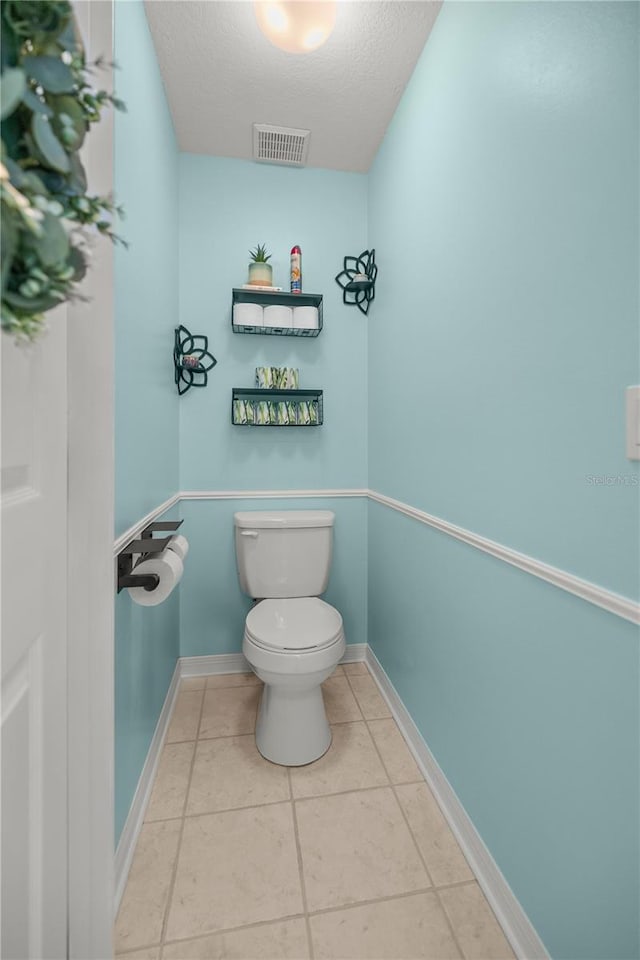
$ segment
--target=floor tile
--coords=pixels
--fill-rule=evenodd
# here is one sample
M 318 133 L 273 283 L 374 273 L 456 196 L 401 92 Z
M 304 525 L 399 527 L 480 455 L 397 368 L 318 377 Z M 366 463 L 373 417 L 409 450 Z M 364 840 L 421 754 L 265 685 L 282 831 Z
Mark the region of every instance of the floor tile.
M 116 960 L 158 960 L 160 953 L 160 946 L 156 946 L 121 954 L 116 954 Z
M 151 796 L 145 816 L 145 822 L 179 817 L 183 815 L 184 804 L 186 797 L 195 743 L 191 742 L 167 743 L 162 750 Z
M 451 922 L 466 960 L 511 960 L 514 955 L 490 907 L 476 882 L 439 891 L 439 895 Z
M 290 920 L 264 924 L 228 932 L 216 934 L 195 940 L 182 941 L 164 946 L 163 960 L 277 960 L 306 960 L 309 956 L 305 919 L 299 918 Z
M 127 884 L 119 911 L 115 929 L 115 951 L 121 952 L 160 942 L 162 927 L 172 872 L 177 852 L 181 821 L 176 819 L 153 823 L 144 823 L 141 829 Z
M 423 777 L 404 740 L 395 722 L 391 717 L 386 719 L 371 720 L 368 725 L 392 783 L 401 783 L 421 781 Z
M 286 768 L 270 763 L 261 756 L 256 748 L 254 735 L 206 740 L 202 740 L 198 743 L 186 811 L 187 815 L 199 814 L 288 800 L 289 792 Z
M 366 664 L 364 661 L 355 661 L 353 662 L 343 664 L 344 673 L 348 676 L 353 676 L 370 675 Z
M 200 690 L 193 691 L 187 690 L 178 693 L 173 713 L 165 742 L 174 742 L 195 740 L 197 736 L 200 713 L 204 691 Z
M 285 803 L 244 810 L 230 811 L 186 819 L 168 920 L 166 939 L 184 939 L 206 933 L 256 922 L 296 915 L 303 911 L 291 804 Z
M 223 687 L 241 687 L 261 684 L 260 679 L 252 672 L 244 672 L 246 673 L 224 674 L 207 677 L 207 689 L 211 689 Z
M 401 812 L 390 787 L 298 801 L 296 807 L 299 836 L 308 904 L 311 911 L 423 889 L 430 884 Z
M 350 676 L 349 679 L 350 684 L 359 706 L 365 719 L 376 719 L 390 717 L 391 713 L 376 684 L 370 676 Z
M 180 680 L 180 691 L 192 691 L 205 689 L 207 676 L 198 676 L 194 677 L 185 677 Z
M 473 874 L 468 865 L 427 784 L 423 782 L 398 786 L 396 792 L 410 825 L 435 885 L 438 885 L 473 879 Z
M 415 895 L 341 910 L 310 917 L 310 921 L 315 960 L 408 960 L 453 960 L 460 957 L 444 913 L 433 892 Z
M 384 785 L 389 782 L 365 723 L 361 722 L 338 724 L 332 727 L 332 744 L 326 754 L 318 760 L 305 766 L 291 768 L 290 772 L 293 796 L 297 798 L 310 797 Z
M 199 737 L 233 736 L 254 733 L 257 709 L 262 687 L 254 684 L 237 687 L 206 689 Z
M 362 715 L 345 676 L 333 674 L 322 686 L 323 694 L 327 717 L 330 724 L 360 720 L 362 719 Z

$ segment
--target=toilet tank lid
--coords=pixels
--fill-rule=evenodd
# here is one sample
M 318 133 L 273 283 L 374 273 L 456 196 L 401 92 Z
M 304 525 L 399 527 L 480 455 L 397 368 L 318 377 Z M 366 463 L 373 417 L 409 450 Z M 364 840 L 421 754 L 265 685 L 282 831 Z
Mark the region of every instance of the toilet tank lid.
M 258 511 L 236 512 L 234 516 L 234 523 L 236 527 L 243 528 L 264 529 L 293 528 L 309 528 L 333 526 L 335 517 L 333 511 L 319 510 L 310 510 L 306 511 Z

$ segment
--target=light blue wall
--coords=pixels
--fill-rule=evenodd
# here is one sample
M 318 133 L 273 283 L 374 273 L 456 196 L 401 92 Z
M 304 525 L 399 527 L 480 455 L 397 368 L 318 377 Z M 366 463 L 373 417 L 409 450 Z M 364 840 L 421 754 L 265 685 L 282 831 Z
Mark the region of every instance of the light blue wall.
M 180 401 L 181 490 L 307 489 L 367 486 L 367 322 L 359 311 L 343 306 L 341 291 L 334 280 L 345 254 L 359 254 L 366 246 L 366 176 L 325 170 L 281 168 L 228 159 L 180 154 L 180 320 L 193 332 L 208 334 L 217 363 L 206 390 L 192 390 Z M 197 502 L 183 504 L 184 528 L 191 544 L 188 572 L 181 585 L 181 655 L 201 655 L 240 651 L 248 601 L 240 592 L 235 567 L 232 514 L 235 510 L 308 508 L 310 500 Z M 231 325 L 231 289 L 246 282 L 248 249 L 265 242 L 273 254 L 274 283 L 288 289 L 289 251 L 296 242 L 303 250 L 303 289 L 324 295 L 324 329 L 317 339 L 232 334 Z M 324 389 L 324 425 L 317 429 L 255 429 L 235 427 L 230 422 L 231 387 L 253 385 L 256 365 L 299 366 L 301 386 Z M 363 501 L 312 501 L 314 506 L 336 510 L 335 555 L 327 601 L 334 602 L 343 613 L 348 643 L 366 642 L 366 510 Z
M 124 591 L 116 599 L 115 633 L 116 637 L 115 704 L 115 832 L 118 839 L 125 822 L 148 751 L 153 733 L 163 705 L 179 652 L 179 589 L 159 607 L 142 607 L 132 602 Z
M 121 533 L 178 490 L 178 404 L 173 383 L 172 361 L 173 331 L 178 311 L 177 218 L 177 146 L 142 1 L 116 3 L 115 38 L 118 95 L 126 102 L 128 113 L 115 115 L 115 193 L 128 213 L 120 231 L 130 244 L 128 251 L 117 248 L 115 270 L 116 323 L 116 503 L 116 533 Z M 120 835 L 179 652 L 179 595 L 155 609 L 137 607 L 124 592 L 116 597 L 115 673 L 116 677 L 116 837 Z
M 436 531 L 377 504 L 369 504 L 369 642 L 487 846 L 553 957 L 604 960 L 638 957 L 638 631 L 630 624 Z
M 632 597 L 638 586 L 638 472 L 624 455 L 624 387 L 638 381 L 638 7 L 635 3 L 445 3 L 369 176 L 369 237 L 381 266 L 376 303 L 369 325 L 369 486 Z M 369 506 L 369 641 L 553 957 L 627 958 L 638 957 L 638 633 L 635 627 L 386 508 Z M 629 477 L 610 487 L 589 485 L 590 474 Z
M 181 504 L 181 514 L 191 547 L 187 560 L 187 571 L 181 583 L 180 617 L 181 656 L 194 656 L 241 651 L 245 617 L 252 602 L 240 592 L 235 563 L 233 513 L 240 510 L 307 509 L 329 509 L 335 512 L 334 553 L 328 590 L 323 598 L 342 612 L 347 643 L 367 643 L 367 501 L 359 499 L 306 500 L 248 500 L 186 501 Z
M 191 390 L 180 402 L 181 489 L 280 489 L 366 486 L 367 460 L 367 321 L 357 309 L 343 306 L 341 290 L 334 281 L 346 254 L 359 254 L 366 246 L 366 176 L 316 169 L 293 169 L 220 158 L 180 154 L 180 319 L 193 332 L 209 334 L 211 349 L 218 361 L 206 390 Z M 248 249 L 264 242 L 273 253 L 274 283 L 288 289 L 290 248 L 297 243 L 302 247 L 303 289 L 324 295 L 324 328 L 318 339 L 233 334 L 231 327 L 231 289 L 247 281 Z M 256 365 L 283 365 L 300 367 L 300 386 L 324 389 L 324 426 L 319 429 L 253 429 L 234 426 L 230 423 L 231 387 L 254 386 Z
M 117 93 L 127 103 L 127 113 L 116 112 L 115 137 L 115 193 L 127 214 L 119 229 L 130 249 L 116 248 L 115 290 L 116 294 L 116 534 L 123 531 L 178 490 L 178 400 L 173 382 L 173 332 L 178 316 L 178 157 L 177 144 L 142 0 L 118 0 L 115 7 L 115 36 Z
M 445 3 L 369 176 L 369 235 L 381 267 L 377 297 L 370 323 L 370 486 L 623 594 L 638 594 L 638 487 L 623 482 L 609 487 L 589 484 L 588 476 L 639 477 L 638 465 L 625 459 L 624 388 L 638 381 L 638 9 L 636 3 Z

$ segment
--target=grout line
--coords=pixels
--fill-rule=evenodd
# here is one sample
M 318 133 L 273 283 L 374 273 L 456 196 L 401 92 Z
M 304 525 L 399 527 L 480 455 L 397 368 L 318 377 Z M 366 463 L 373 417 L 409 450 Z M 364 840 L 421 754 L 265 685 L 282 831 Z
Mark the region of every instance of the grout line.
M 158 941 L 155 943 L 148 943 L 123 952 L 114 953 L 115 960 L 120 960 L 121 957 L 124 960 L 128 957 L 133 956 L 142 951 L 159 949 L 161 945 Z
M 357 718 L 353 718 L 346 720 L 330 720 L 327 713 L 327 719 L 330 725 L 358 722 L 364 721 L 364 717 L 359 702 L 352 689 L 348 681 L 348 677 L 344 673 L 336 675 L 334 672 L 325 683 L 334 678 L 340 679 L 341 677 L 347 681 L 347 687 L 353 698 L 359 715 Z M 325 692 L 323 688 L 323 700 Z M 326 700 L 325 703 L 325 714 L 326 712 Z M 324 684 L 322 686 L 324 689 Z
M 309 796 L 293 798 L 294 804 L 303 803 L 313 800 L 320 800 L 348 795 L 355 793 L 372 792 L 386 789 L 393 784 L 389 782 L 370 786 L 343 790 L 332 793 L 320 794 L 314 794 Z M 387 770 L 383 766 L 384 771 L 388 778 Z
M 346 911 L 351 909 L 405 899 L 414 896 L 428 894 L 432 894 L 435 892 L 433 887 L 427 886 L 396 894 L 391 894 L 383 897 L 357 901 L 319 909 L 310 912 L 309 916 L 312 917 L 320 916 L 332 913 Z
M 302 900 L 303 906 L 310 960 L 314 960 L 314 951 L 309 918 L 309 912 L 303 866 L 301 846 L 300 842 L 296 809 L 294 800 L 291 773 L 291 768 L 287 767 L 287 775 L 291 805 L 293 816 L 294 832 Z
M 458 939 L 452 923 L 438 893 L 438 889 L 435 884 L 427 863 L 426 859 L 421 850 L 408 818 L 398 796 L 396 789 L 396 785 L 392 781 L 381 753 L 370 729 L 369 725 L 369 721 L 365 720 L 370 735 L 373 741 L 381 762 L 389 779 L 394 798 L 406 825 L 419 857 L 423 865 L 435 896 L 439 906 L 451 933 L 454 943 L 460 954 L 463 959 L 465 956 Z M 374 678 L 369 674 L 376 688 L 377 688 Z M 347 678 L 350 688 L 351 686 L 350 677 Z
M 144 822 L 158 823 L 182 819 L 189 820 L 230 812 L 236 812 L 247 810 L 258 809 L 262 807 L 279 805 L 289 802 L 296 804 L 311 800 L 326 799 L 361 792 L 370 792 L 387 788 L 394 785 L 390 782 L 370 786 L 347 789 L 330 793 L 315 793 L 308 796 L 294 797 L 290 800 L 276 800 L 242 806 L 227 807 L 220 809 L 214 809 L 191 814 L 187 813 L 178 816 L 162 818 Z M 414 781 L 417 782 L 424 783 L 424 781 Z
M 470 880 L 460 881 L 437 885 L 436 889 L 444 891 L 451 889 L 455 889 L 460 887 L 469 886 L 475 884 L 479 884 L 475 876 Z
M 191 814 L 184 813 L 184 816 L 167 818 L 165 820 L 149 821 L 155 823 L 178 819 L 193 820 L 198 818 L 231 812 L 239 812 L 239 811 L 260 809 L 262 807 L 281 805 L 290 802 L 287 798 L 282 800 L 268 801 L 263 803 L 247 805 L 247 806 L 226 807 L 222 809 L 205 811 Z
M 268 926 L 273 924 L 287 922 L 293 920 L 304 919 L 304 914 L 299 913 L 273 918 L 268 920 L 258 921 L 234 927 L 227 927 L 219 929 L 211 929 L 203 933 L 199 933 L 183 938 L 166 941 L 163 946 L 173 945 L 206 939 L 215 936 Z
M 198 728 L 204 700 L 205 689 L 191 690 L 187 690 L 181 691 L 179 686 L 178 689 L 174 708 L 167 730 L 166 737 L 162 745 L 162 750 L 166 745 L 197 741 L 198 737 Z M 171 726 L 176 714 L 179 698 L 185 695 L 192 697 L 200 695 L 200 704 L 198 710 L 198 723 L 196 727 L 194 735 L 177 740 L 168 740 L 171 730 Z
M 175 859 L 171 874 L 165 907 L 161 932 L 161 943 L 160 958 L 162 957 L 163 949 L 170 910 L 172 902 L 185 825 L 186 819 L 185 814 L 191 785 L 197 750 L 197 741 L 194 746 L 183 804 L 181 822 Z M 201 699 L 196 736 L 199 732 L 204 706 L 204 690 Z
M 286 800 L 275 800 L 241 806 L 227 807 L 219 809 L 213 809 L 196 813 L 185 813 L 181 815 L 150 820 L 144 822 L 157 823 L 181 819 L 192 819 L 224 813 L 255 809 L 266 806 L 272 806 L 290 802 Z M 343 790 L 326 793 L 314 793 L 307 796 L 291 797 L 291 801 L 295 804 L 311 800 L 342 796 L 353 793 L 366 792 L 383 789 L 395 785 L 390 782 L 364 787 L 355 787 Z M 419 781 L 411 781 L 408 783 L 425 783 L 424 779 Z M 404 782 L 396 786 L 403 786 L 408 784 Z M 384 773 L 389 776 L 383 764 Z M 459 883 L 467 883 L 472 881 L 462 881 Z

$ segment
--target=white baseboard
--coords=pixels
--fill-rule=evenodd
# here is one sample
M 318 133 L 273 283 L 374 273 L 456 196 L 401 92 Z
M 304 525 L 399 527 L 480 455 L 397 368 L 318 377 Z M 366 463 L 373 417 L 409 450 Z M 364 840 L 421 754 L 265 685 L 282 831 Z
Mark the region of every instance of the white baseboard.
M 549 955 L 544 945 L 514 894 L 431 752 L 399 696 L 371 648 L 367 646 L 365 659 L 376 682 L 393 715 L 403 736 L 434 795 L 446 819 L 517 957 L 521 960 L 548 960 Z
M 232 653 L 215 655 L 194 657 L 183 657 L 178 661 L 181 677 L 185 678 L 209 675 L 221 675 L 225 674 L 251 672 L 251 667 L 242 653 Z M 365 660 L 367 644 L 351 644 L 346 647 L 345 653 L 340 662 L 345 663 Z
M 251 667 L 242 653 L 225 654 L 191 657 L 181 657 L 178 662 L 181 677 L 184 678 L 201 676 L 251 672 Z
M 348 663 L 362 661 L 366 660 L 366 653 L 368 645 L 364 643 L 359 644 L 347 644 L 345 652 L 340 662 L 341 663 Z
M 137 841 L 150 797 L 164 740 L 173 711 L 178 690 L 180 677 L 180 661 L 178 661 L 171 680 L 138 783 L 127 818 L 118 843 L 115 856 L 115 902 L 114 909 L 117 914 L 126 884 Z

